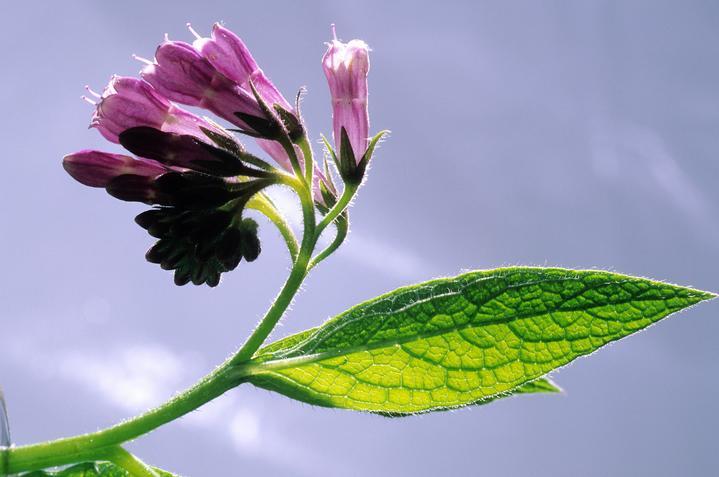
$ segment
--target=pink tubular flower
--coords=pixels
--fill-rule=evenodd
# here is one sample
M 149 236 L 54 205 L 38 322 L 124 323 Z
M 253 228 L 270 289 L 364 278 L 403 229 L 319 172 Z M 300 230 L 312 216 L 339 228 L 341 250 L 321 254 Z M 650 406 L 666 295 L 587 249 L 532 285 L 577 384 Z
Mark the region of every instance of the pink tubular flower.
M 368 92 L 367 79 L 369 68 L 369 49 L 366 43 L 360 40 L 352 40 L 348 43 L 342 43 L 335 38 L 329 43 L 329 47 L 322 60 L 324 70 L 330 89 L 333 111 L 333 131 L 335 147 L 340 150 L 342 127 L 346 130 L 356 161 L 360 161 L 367 149 L 369 142 Z
M 150 178 L 154 178 L 169 171 L 169 168 L 153 160 L 133 157 L 94 150 L 83 150 L 68 155 L 63 158 L 63 167 L 72 177 L 82 184 L 92 187 L 106 187 L 114 178 L 128 174 Z
M 259 67 L 244 43 L 236 34 L 217 23 L 212 26 L 211 38 L 201 37 L 191 29 L 197 38 L 193 43 L 194 48 L 218 71 L 241 87 L 245 91 L 251 91 L 249 84 L 251 80 L 256 89 L 265 102 L 271 106 L 277 104 L 286 110 L 294 113 L 293 108 Z
M 192 45 L 184 42 L 166 40 L 157 48 L 154 62 L 148 62 L 141 72 L 142 77 L 160 93 L 173 101 L 207 109 L 222 118 L 257 137 L 257 144 L 284 169 L 291 172 L 292 167 L 289 155 L 271 130 L 281 121 L 292 139 L 304 133 L 298 114 L 259 67 L 246 46 L 239 37 L 219 24 L 214 24 L 210 38 L 202 37 L 190 28 L 196 39 Z M 263 109 L 252 91 L 252 86 L 270 109 L 269 113 Z M 316 170 L 315 183 L 319 180 L 325 181 L 320 171 Z M 303 163 L 302 152 L 295 147 L 301 167 Z M 275 107 L 281 108 L 287 114 L 282 119 Z M 316 197 L 319 202 L 324 202 L 318 188 Z
M 155 90 L 150 84 L 137 78 L 113 76 L 103 93 L 98 103 L 90 126 L 97 128 L 102 135 L 111 142 L 119 143 L 119 137 L 122 132 L 135 127 L 147 126 L 166 132 L 193 136 L 206 141 L 207 137 L 201 128 L 207 129 L 219 134 L 223 134 L 221 130 L 199 117 L 172 104 Z
M 155 62 L 145 66 L 141 72 L 142 77 L 160 93 L 169 99 L 180 103 L 207 109 L 228 121 L 244 129 L 250 128 L 246 122 L 240 120 L 236 113 L 259 117 L 263 117 L 263 112 L 252 95 L 240 89 L 237 85 L 220 73 L 189 44 L 177 41 L 165 41 L 156 49 Z
M 141 73 L 142 77 L 170 100 L 189 105 L 205 108 L 231 123 L 247 131 L 260 133 L 258 124 L 248 124 L 247 116 L 255 118 L 261 123 L 265 121 L 270 128 L 274 118 L 268 118 L 249 89 L 248 79 L 250 74 L 243 76 L 243 64 L 247 63 L 247 59 L 230 58 L 230 54 L 222 55 L 208 53 L 221 48 L 211 39 L 199 39 L 198 44 L 217 64 L 221 64 L 224 70 L 235 78 L 230 79 L 215 68 L 212 63 L 189 44 L 177 41 L 165 41 L 157 49 L 154 62 L 144 67 Z M 273 140 L 258 138 L 258 144 L 277 162 L 285 169 L 291 171 L 290 161 L 282 146 Z M 281 94 L 272 86 L 263 89 L 264 92 L 272 91 L 281 98 Z M 244 80 L 245 89 L 233 79 Z M 283 98 L 282 106 L 288 104 Z M 275 96 L 265 99 L 276 100 Z M 247 54 L 253 65 L 254 60 Z M 221 43 L 227 49 L 227 43 Z M 271 84 L 265 77 L 265 83 Z

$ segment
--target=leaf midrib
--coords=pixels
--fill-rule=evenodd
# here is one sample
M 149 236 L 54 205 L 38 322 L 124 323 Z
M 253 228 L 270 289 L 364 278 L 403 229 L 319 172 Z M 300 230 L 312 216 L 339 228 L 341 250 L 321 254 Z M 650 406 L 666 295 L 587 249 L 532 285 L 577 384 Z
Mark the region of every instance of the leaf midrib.
M 383 340 L 372 343 L 343 348 L 338 348 L 308 355 L 257 362 L 250 362 L 244 365 L 238 366 L 237 370 L 241 377 L 247 377 L 326 360 L 341 356 L 400 345 L 413 341 L 423 340 L 451 333 L 463 331 L 467 329 L 481 327 L 486 325 L 505 324 L 514 321 L 534 318 L 547 315 L 556 311 L 569 312 L 590 310 L 594 308 L 609 305 L 607 304 L 592 305 L 594 306 L 537 313 L 529 313 L 525 315 L 493 319 L 477 323 L 470 322 L 465 324 L 412 335 L 394 339 Z M 620 305 L 632 302 L 661 302 L 666 303 L 666 299 L 650 298 L 652 299 L 631 298 L 612 303 L 611 305 Z M 674 308 L 667 307 L 667 312 L 664 316 L 691 305 Z M 699 296 L 687 296 L 688 299 L 703 299 Z
M 329 337 L 357 321 L 369 319 L 376 316 L 393 315 L 410 309 L 439 297 L 459 296 L 469 287 L 479 282 L 503 277 L 496 275 L 483 276 L 463 284 L 460 289 L 455 290 L 436 295 L 432 295 L 417 301 L 410 303 L 390 312 L 379 312 L 367 313 L 350 318 L 343 322 L 339 319 L 331 320 L 317 329 L 317 331 L 300 342 L 282 352 L 284 356 L 293 353 L 317 338 L 319 342 L 312 347 L 315 348 L 320 344 L 322 335 Z M 574 275 L 565 277 L 533 280 L 508 285 L 499 291 L 490 295 L 481 303 L 469 302 L 478 309 L 497 299 L 511 290 L 539 284 L 554 283 L 579 280 Z M 620 285 L 629 281 L 625 279 L 617 281 L 602 281 L 587 287 L 567 298 L 572 299 L 578 296 L 606 285 Z M 405 293 L 417 292 L 410 287 Z M 273 353 L 278 353 L 283 350 L 277 350 Z M 527 318 L 521 316 L 516 318 Z M 380 331 L 376 329 L 375 334 Z

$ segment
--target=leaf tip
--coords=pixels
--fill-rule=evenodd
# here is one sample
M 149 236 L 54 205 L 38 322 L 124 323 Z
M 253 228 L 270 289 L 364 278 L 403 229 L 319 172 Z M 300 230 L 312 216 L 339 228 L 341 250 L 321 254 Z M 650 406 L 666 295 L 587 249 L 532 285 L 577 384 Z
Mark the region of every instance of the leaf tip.
M 547 377 L 544 377 L 546 385 L 543 390 L 546 393 L 556 394 L 560 394 L 565 395 L 566 393 L 565 389 L 560 386 L 553 380 Z
M 686 288 L 696 299 L 698 303 L 702 301 L 708 301 L 717 298 L 719 294 L 712 292 L 691 288 Z

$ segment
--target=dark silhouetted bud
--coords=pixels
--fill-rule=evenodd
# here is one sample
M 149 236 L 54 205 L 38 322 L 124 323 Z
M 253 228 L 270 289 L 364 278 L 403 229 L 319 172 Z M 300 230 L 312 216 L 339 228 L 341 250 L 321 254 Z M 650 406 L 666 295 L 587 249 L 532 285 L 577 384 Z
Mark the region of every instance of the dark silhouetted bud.
M 240 159 L 231 153 L 202 141 L 191 135 L 183 135 L 165 132 L 149 127 L 135 127 L 122 132 L 119 137 L 120 143 L 132 153 L 145 158 L 152 159 L 169 166 L 175 166 L 190 169 L 212 175 L 227 177 L 241 175 L 253 172 L 243 164 Z
M 164 270 L 175 270 L 175 283 L 181 286 L 190 282 L 197 285 L 205 283 L 209 286 L 213 287 L 219 284 L 221 274 L 235 269 L 244 257 L 248 261 L 255 260 L 260 252 L 260 242 L 257 236 L 257 223 L 251 219 L 245 219 L 236 223 L 231 222 L 234 214 L 231 210 L 218 209 L 188 210 L 175 207 L 161 207 L 138 214 L 136 222 L 151 233 L 157 231 L 158 242 L 146 253 L 146 258 L 149 262 L 159 264 Z

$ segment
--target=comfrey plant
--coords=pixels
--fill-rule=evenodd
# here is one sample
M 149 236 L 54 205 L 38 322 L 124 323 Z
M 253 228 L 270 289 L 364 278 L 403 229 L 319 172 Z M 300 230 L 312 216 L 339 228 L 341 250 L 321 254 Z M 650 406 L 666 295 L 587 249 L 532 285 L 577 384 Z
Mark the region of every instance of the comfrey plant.
M 91 124 L 110 142 L 122 145 L 131 155 L 86 149 L 66 156 L 63 165 L 70 175 L 85 186 L 103 188 L 115 198 L 149 205 L 134 221 L 158 241 L 146 252 L 146 260 L 174 273 L 175 284 L 218 286 L 224 274 L 258 258 L 261 250 L 257 223 L 245 215 L 251 209 L 267 217 L 284 237 L 292 264 L 290 274 L 265 316 L 237 352 L 197 384 L 154 410 L 98 432 L 32 445 L 9 448 L 7 427 L 0 421 L 0 473 L 39 476 L 167 476 L 171 473 L 148 466 L 125 450 L 122 445 L 196 409 L 245 382 L 314 405 L 398 416 L 483 404 L 517 394 L 553 393 L 559 390 L 546 374 L 615 341 L 638 331 L 675 312 L 716 296 L 711 293 L 610 272 L 518 267 L 470 272 L 399 289 L 354 307 L 318 327 L 265 344 L 309 272 L 341 246 L 350 226 L 348 207 L 365 178 L 377 144 L 386 131 L 370 136 L 368 105 L 369 48 L 362 40 L 331 40 L 322 61 L 332 100 L 333 140 L 323 139 L 326 160 L 317 165 L 298 100 L 290 103 L 265 75 L 240 38 L 223 26 L 215 25 L 209 38 L 198 36 L 192 44 L 166 39 L 143 68 L 139 78 L 113 77 L 103 93 L 87 100 L 95 106 Z M 265 191 L 274 186 L 288 187 L 300 200 L 303 218 L 300 240 Z M 273 163 L 249 153 L 237 137 L 252 137 Z M 185 110 L 177 104 L 204 108 L 230 127 Z M 335 237 L 325 249 L 318 249 L 318 238 L 330 227 Z M 42 470 L 70 465 L 61 471 Z

